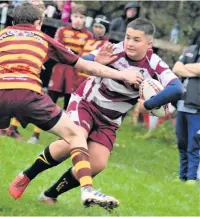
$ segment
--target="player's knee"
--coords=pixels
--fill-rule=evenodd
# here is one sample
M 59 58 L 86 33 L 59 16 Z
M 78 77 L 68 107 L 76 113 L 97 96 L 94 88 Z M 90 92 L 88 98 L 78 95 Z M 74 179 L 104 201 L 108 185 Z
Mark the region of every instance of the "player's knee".
M 79 129 L 76 131 L 77 132 L 70 135 L 66 138 L 66 141 L 70 144 L 70 148 L 72 149 L 74 148 L 81 147 L 87 149 L 88 149 L 87 142 L 86 143 L 87 135 L 83 134 L 85 133 L 81 131 L 83 130 L 79 130 Z
M 85 139 L 86 139 L 87 136 L 83 130 L 83 128 L 78 126 L 76 133 L 76 136 L 81 137 Z
M 69 144 L 73 143 L 74 140 L 80 140 L 81 142 L 81 139 L 85 139 L 83 132 L 80 130 L 78 126 L 75 128 L 66 128 L 66 133 L 64 135 L 63 139 L 69 143 Z
M 70 135 L 69 136 L 75 137 L 73 136 L 78 137 L 85 137 L 82 127 L 76 125 L 75 127 L 71 128 L 68 129 Z
M 107 164 L 107 161 L 102 160 L 98 160 L 98 162 L 92 163 L 94 162 L 91 163 L 92 175 L 95 176 L 96 175 L 105 169 Z
M 69 155 L 70 151 L 70 147 L 68 143 L 67 143 L 63 140 L 57 140 L 59 141 L 55 144 L 57 145 L 54 145 L 55 148 L 57 153 L 59 153 L 60 159 L 64 159 L 63 160 L 67 158 Z
M 74 128 L 72 132 L 71 130 L 70 137 L 74 138 L 85 139 L 87 138 L 87 134 L 83 131 L 82 127 L 78 126 L 77 126 L 75 130 Z

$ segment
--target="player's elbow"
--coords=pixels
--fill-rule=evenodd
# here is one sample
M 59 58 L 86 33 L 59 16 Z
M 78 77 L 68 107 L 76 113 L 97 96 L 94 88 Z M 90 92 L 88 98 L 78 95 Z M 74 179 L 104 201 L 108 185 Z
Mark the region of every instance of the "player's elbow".
M 176 75 L 179 69 L 178 65 L 177 67 L 178 63 L 176 63 L 172 69 L 172 70 Z
M 176 88 L 175 93 L 174 92 L 175 97 L 173 97 L 177 100 L 181 99 L 182 95 L 183 95 L 183 91 L 182 88 Z

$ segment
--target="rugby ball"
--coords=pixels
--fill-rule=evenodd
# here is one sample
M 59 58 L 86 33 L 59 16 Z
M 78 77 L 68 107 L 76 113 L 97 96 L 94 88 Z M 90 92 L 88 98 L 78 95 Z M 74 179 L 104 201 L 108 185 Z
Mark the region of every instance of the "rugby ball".
M 154 79 L 145 79 L 141 84 L 139 88 L 139 92 L 140 98 L 146 101 L 147 100 L 156 95 L 161 91 L 164 89 L 164 88 L 160 82 Z M 152 109 L 151 112 L 154 116 L 160 117 L 164 117 L 167 115 L 174 113 L 176 110 L 174 106 L 170 103 L 167 104 L 162 106 L 158 108 Z

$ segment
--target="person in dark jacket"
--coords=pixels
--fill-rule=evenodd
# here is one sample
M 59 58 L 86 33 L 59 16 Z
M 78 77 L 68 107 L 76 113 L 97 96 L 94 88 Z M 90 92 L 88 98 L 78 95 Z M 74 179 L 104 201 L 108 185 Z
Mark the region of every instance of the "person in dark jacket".
M 200 100 L 199 96 L 200 92 L 199 86 L 200 88 L 200 37 L 197 37 L 194 42 L 196 43 L 188 47 L 184 52 L 179 58 L 179 59 L 175 64 L 173 68 L 173 72 L 179 76 L 183 78 L 184 92 L 183 98 L 178 101 L 177 107 L 176 128 L 176 132 L 178 148 L 180 157 L 179 170 L 179 179 L 182 181 L 186 181 L 187 184 L 196 184 L 198 179 L 197 173 L 200 161 L 200 105 Z
M 110 31 L 123 32 L 123 34 L 126 30 L 127 24 L 132 21 L 139 17 L 140 10 L 140 6 L 139 2 L 130 2 L 126 4 L 124 8 L 124 15 L 123 15 L 112 20 L 110 28 Z

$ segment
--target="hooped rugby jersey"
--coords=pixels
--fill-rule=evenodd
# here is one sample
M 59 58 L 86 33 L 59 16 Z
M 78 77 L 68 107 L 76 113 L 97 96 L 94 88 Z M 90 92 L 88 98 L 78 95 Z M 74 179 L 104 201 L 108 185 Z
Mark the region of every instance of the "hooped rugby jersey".
M 85 81 L 78 89 L 76 92 L 77 98 L 77 103 L 81 98 L 91 103 L 110 121 L 118 125 L 119 126 L 126 114 L 137 102 L 139 95 L 139 90 L 132 85 L 122 81 L 105 78 L 100 78 L 92 76 Z M 171 71 L 166 63 L 157 55 L 152 52 L 152 50 L 149 50 L 146 55 L 141 61 L 135 62 L 131 61 L 126 55 L 124 50 L 123 41 L 115 45 L 115 49 L 113 54 L 117 55 L 119 57 L 108 66 L 118 70 L 123 70 L 131 67 L 133 69 L 133 73 L 137 71 L 143 74 L 144 79 L 157 78 L 162 84 L 165 87 L 173 80 L 177 79 L 177 76 Z M 91 54 L 96 55 L 99 51 L 95 51 Z
M 91 39 L 93 39 L 92 33 L 86 30 L 87 29 L 77 30 L 73 29 L 71 25 L 69 25 L 67 26 L 58 28 L 58 29 L 55 35 L 55 40 L 56 40 L 62 44 L 67 48 L 69 48 L 74 52 L 77 54 L 79 54 L 83 49 L 83 48 L 88 40 Z
M 27 89 L 35 91 L 41 93 L 42 87 L 40 78 L 40 74 L 41 68 L 44 63 L 48 58 L 52 58 L 56 61 L 67 64 L 73 66 L 77 61 L 79 57 L 59 43 L 40 31 L 36 30 L 34 26 L 30 24 L 20 24 L 8 27 L 0 32 L 0 89 Z

